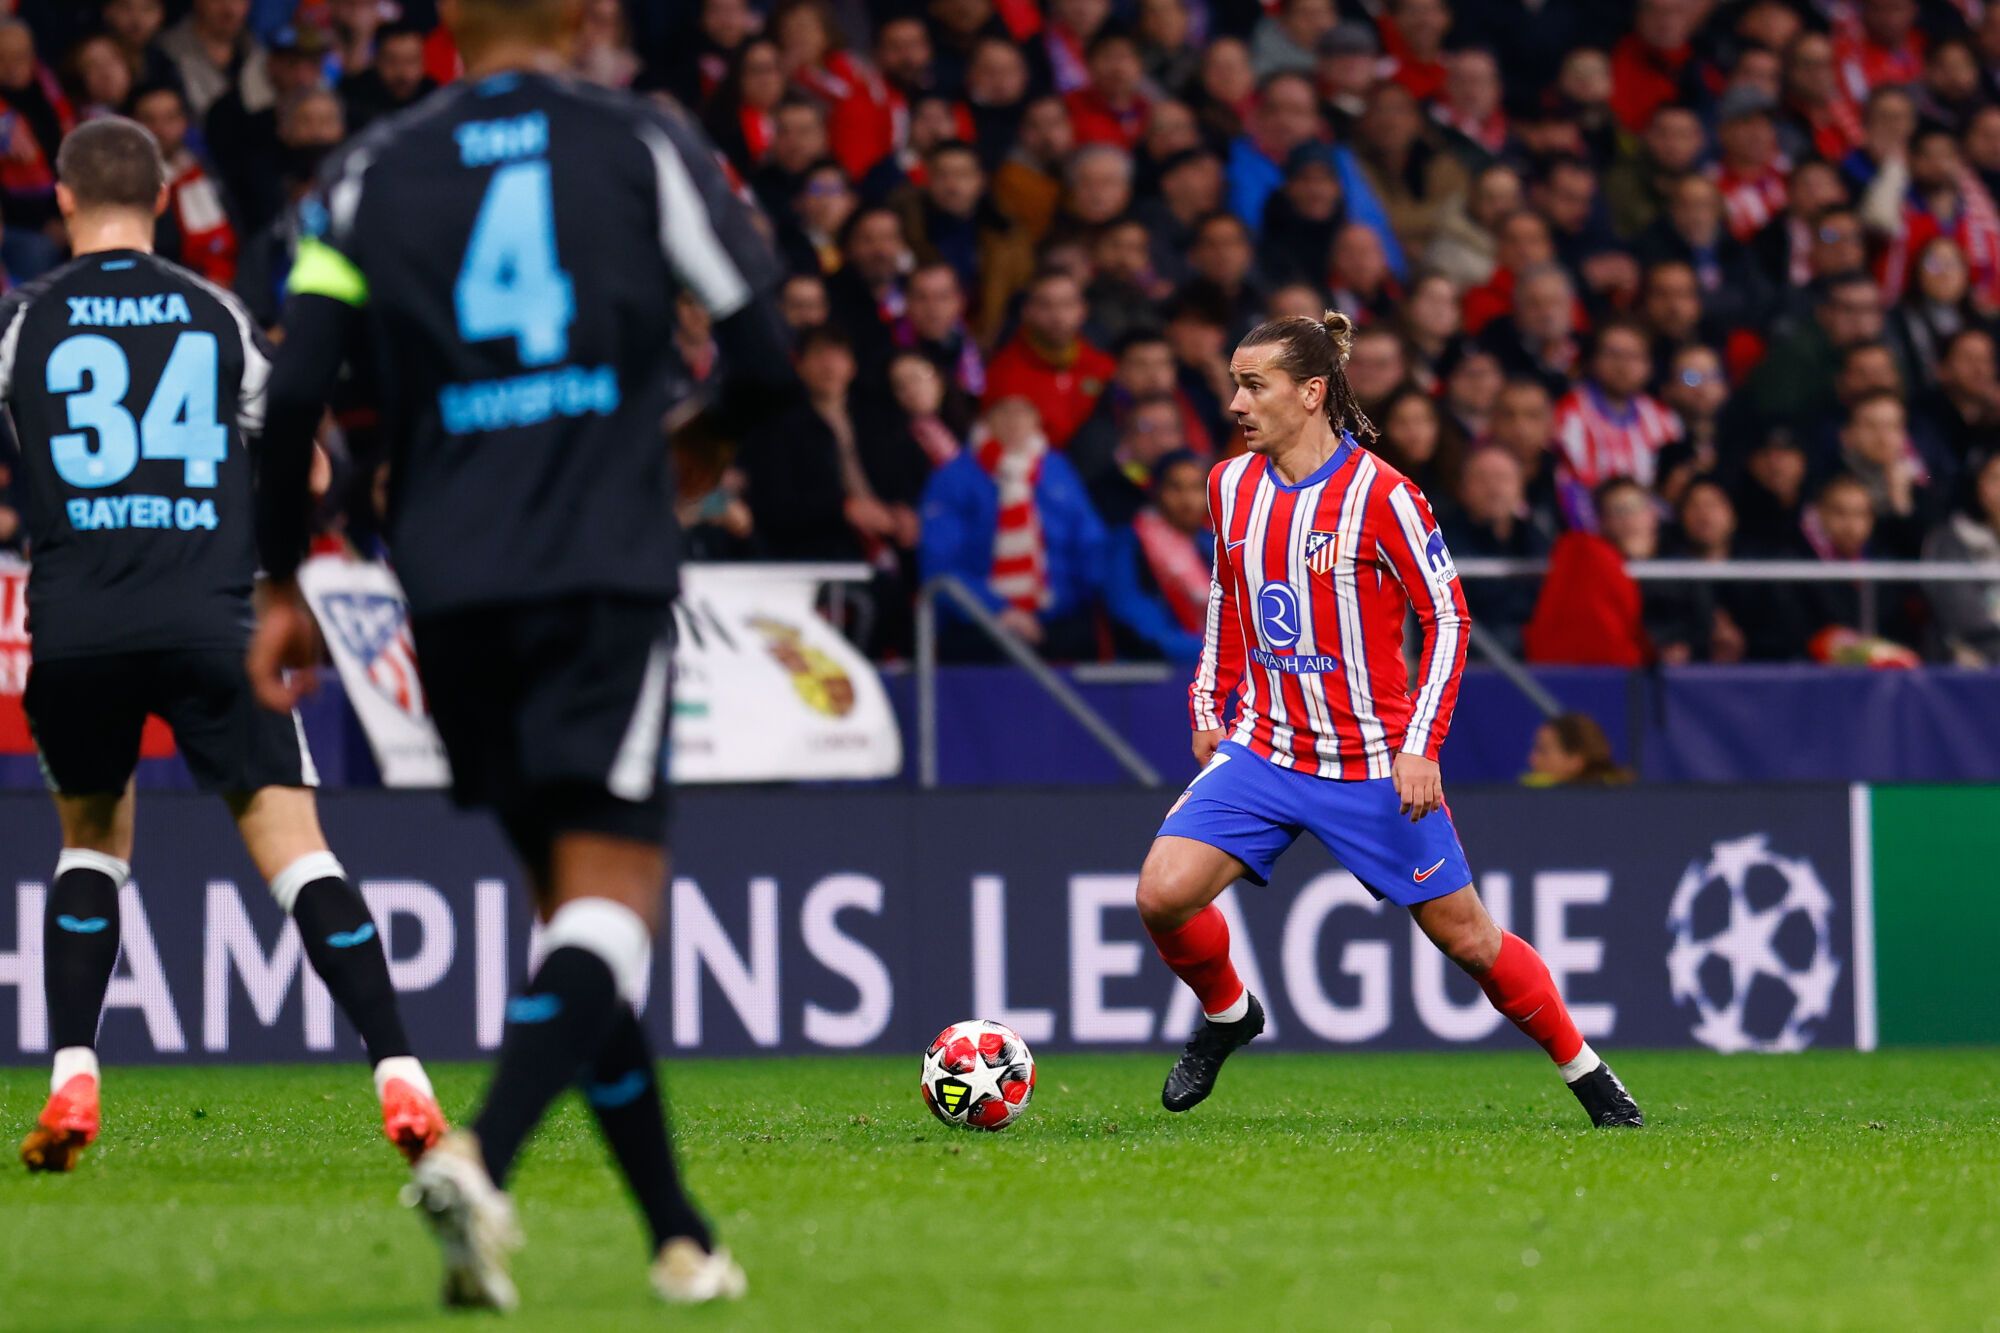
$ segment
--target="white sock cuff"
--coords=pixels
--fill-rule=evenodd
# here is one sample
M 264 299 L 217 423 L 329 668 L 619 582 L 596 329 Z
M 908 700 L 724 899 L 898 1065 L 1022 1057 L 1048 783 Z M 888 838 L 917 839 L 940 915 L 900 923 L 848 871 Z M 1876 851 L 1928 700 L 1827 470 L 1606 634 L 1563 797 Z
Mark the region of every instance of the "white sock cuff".
M 386 1058 L 374 1066 L 373 1079 L 379 1102 L 383 1096 L 387 1083 L 392 1080 L 400 1080 L 427 1096 L 435 1097 L 434 1090 L 420 1061 L 415 1056 L 395 1056 Z
M 635 1006 L 645 991 L 651 960 L 651 935 L 643 919 L 628 907 L 606 898 L 586 897 L 565 901 L 552 916 L 541 937 L 544 957 L 564 947 L 575 947 L 597 955 L 609 968 L 620 996 Z
M 102 1083 L 98 1060 L 93 1048 L 85 1046 L 59 1048 L 52 1057 L 51 1094 L 57 1092 L 71 1079 L 80 1074 L 86 1074 Z
M 57 878 L 71 870 L 81 869 L 101 873 L 112 879 L 115 888 L 122 888 L 130 878 L 130 866 L 128 862 L 105 853 L 89 849 L 65 847 L 60 851 L 56 867 Z
M 1204 1017 L 1210 1021 L 1221 1023 L 1232 1023 L 1247 1018 L 1249 994 L 1247 987 L 1242 990 L 1237 999 L 1218 1013 L 1204 1013 Z
M 338 859 L 329 851 L 322 850 L 303 855 L 282 869 L 270 882 L 270 892 L 283 910 L 289 915 L 292 911 L 298 895 L 306 885 L 324 878 L 345 878 L 345 871 Z
M 1590 1073 L 1600 1066 L 1602 1061 L 1586 1041 L 1572 1060 L 1558 1066 L 1561 1076 L 1566 1083 L 1572 1083 Z

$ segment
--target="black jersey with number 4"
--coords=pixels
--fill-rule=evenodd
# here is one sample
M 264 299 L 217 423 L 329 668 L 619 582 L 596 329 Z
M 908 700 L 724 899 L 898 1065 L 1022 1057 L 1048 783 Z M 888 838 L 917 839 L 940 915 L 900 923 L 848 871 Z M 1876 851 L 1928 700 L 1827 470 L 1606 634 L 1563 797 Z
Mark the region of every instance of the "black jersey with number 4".
M 36 660 L 176 648 L 240 649 L 248 637 L 256 551 L 248 437 L 261 428 L 270 361 L 247 311 L 233 295 L 152 254 L 123 250 L 86 255 L 0 299 L 0 390 L 17 435 L 32 565 L 28 591 L 29 625 Z
M 675 111 L 551 75 L 510 73 L 452 88 L 366 132 L 327 166 L 321 194 L 307 205 L 291 292 L 334 299 L 361 310 L 363 369 L 377 396 L 390 455 L 389 553 L 417 614 L 601 592 L 670 596 L 676 584 L 664 418 L 674 404 L 676 297 L 687 291 L 719 318 L 746 307 L 775 276 L 768 245 L 697 132 Z

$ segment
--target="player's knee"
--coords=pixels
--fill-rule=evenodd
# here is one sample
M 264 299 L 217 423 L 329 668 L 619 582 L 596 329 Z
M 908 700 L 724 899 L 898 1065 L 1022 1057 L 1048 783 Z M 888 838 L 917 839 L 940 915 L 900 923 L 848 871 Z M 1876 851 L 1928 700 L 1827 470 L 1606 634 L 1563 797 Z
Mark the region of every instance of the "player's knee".
M 1136 903 L 1143 922 L 1149 930 L 1172 929 L 1184 924 L 1198 910 L 1182 887 L 1173 883 L 1171 876 L 1148 867 L 1140 876 L 1136 892 Z
M 1447 956 L 1469 973 L 1479 977 L 1491 970 L 1498 958 L 1502 933 L 1489 921 L 1465 921 L 1454 925 L 1438 943 Z

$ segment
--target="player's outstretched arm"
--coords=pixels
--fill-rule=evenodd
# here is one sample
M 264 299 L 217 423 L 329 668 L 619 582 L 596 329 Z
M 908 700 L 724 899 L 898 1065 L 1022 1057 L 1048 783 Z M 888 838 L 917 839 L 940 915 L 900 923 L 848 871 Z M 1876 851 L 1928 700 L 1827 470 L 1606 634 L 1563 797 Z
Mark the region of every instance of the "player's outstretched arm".
M 1380 551 L 1402 585 L 1420 624 L 1423 648 L 1410 719 L 1391 772 L 1404 814 L 1417 821 L 1443 806 L 1443 792 L 1437 759 L 1451 722 L 1465 661 L 1471 622 L 1456 570 L 1428 502 L 1414 486 L 1404 482 L 1388 492 L 1373 517 Z
M 1225 735 L 1225 710 L 1246 666 L 1244 639 L 1235 596 L 1235 577 L 1227 546 L 1228 535 L 1218 523 L 1217 480 L 1221 473 L 1220 466 L 1211 475 L 1209 485 L 1209 509 L 1211 525 L 1216 531 L 1210 593 L 1202 649 L 1189 693 L 1194 755 L 1205 766 Z

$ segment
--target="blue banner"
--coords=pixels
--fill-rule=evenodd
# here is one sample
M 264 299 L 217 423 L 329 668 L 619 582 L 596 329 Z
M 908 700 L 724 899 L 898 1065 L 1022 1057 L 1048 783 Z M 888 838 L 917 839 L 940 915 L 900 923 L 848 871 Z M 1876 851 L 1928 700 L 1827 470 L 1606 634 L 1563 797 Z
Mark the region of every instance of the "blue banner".
M 713 1054 L 861 1050 L 914 1053 L 946 1023 L 975 1016 L 1010 1023 L 1039 1049 L 1178 1044 L 1197 1016 L 1193 999 L 1155 956 L 1132 903 L 1136 874 L 1171 795 L 876 791 L 694 793 L 679 804 L 675 878 L 645 1014 L 663 1050 Z M 1453 812 L 1491 911 L 1544 954 L 1587 1037 L 1603 1046 L 1784 1050 L 1855 1042 L 1853 896 L 1846 788 L 1571 791 L 1454 789 Z M 151 792 L 141 798 L 134 882 L 124 895 L 123 950 L 100 1039 L 108 1062 L 265 1061 L 355 1056 L 359 1047 L 304 964 L 295 931 L 262 888 L 219 802 Z M 331 843 L 377 912 L 416 1045 L 433 1058 L 476 1057 L 497 1045 L 506 996 L 522 975 L 531 918 L 512 857 L 494 827 L 427 794 L 331 793 L 321 806 Z M 1406 912 L 1378 901 L 1308 841 L 1283 859 L 1269 889 L 1240 885 L 1225 896 L 1238 968 L 1268 1006 L 1274 1047 L 1396 1049 L 1522 1044 L 1474 986 L 1417 934 Z M 0 1063 L 40 1062 L 48 1045 L 40 978 L 41 913 L 58 837 L 45 799 L 0 796 Z

